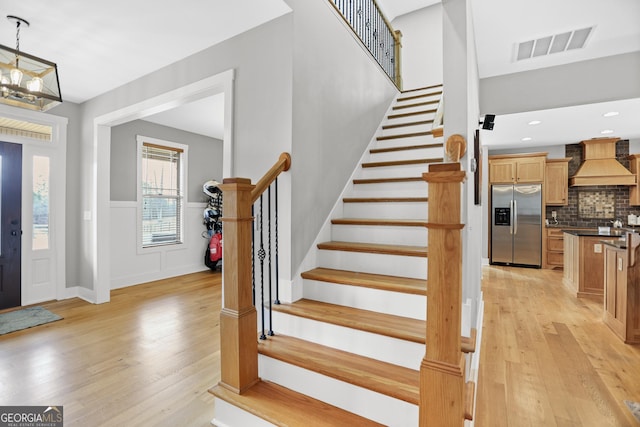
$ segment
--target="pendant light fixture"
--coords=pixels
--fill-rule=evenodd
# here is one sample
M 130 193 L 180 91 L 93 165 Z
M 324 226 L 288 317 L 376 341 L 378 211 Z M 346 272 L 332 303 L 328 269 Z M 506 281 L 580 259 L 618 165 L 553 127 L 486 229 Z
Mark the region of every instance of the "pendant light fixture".
M 16 24 L 16 46 L 15 50 L 0 44 L 0 103 L 38 111 L 45 111 L 62 102 L 56 64 L 29 54 L 20 51 L 20 30 L 22 26 L 30 26 L 29 22 L 17 16 L 7 15 L 7 19 Z

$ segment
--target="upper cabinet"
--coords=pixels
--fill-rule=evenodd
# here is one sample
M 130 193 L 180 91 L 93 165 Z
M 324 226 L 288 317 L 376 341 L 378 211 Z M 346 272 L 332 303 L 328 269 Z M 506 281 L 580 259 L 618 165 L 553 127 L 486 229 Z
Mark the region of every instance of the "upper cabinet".
M 489 157 L 489 179 L 490 183 L 541 183 L 544 181 L 546 153 L 532 153 L 530 154 L 506 155 L 497 155 Z
M 569 158 L 563 158 L 561 159 L 547 159 L 546 163 L 545 184 L 545 204 L 555 206 L 564 206 L 568 205 L 568 164 L 571 159 Z

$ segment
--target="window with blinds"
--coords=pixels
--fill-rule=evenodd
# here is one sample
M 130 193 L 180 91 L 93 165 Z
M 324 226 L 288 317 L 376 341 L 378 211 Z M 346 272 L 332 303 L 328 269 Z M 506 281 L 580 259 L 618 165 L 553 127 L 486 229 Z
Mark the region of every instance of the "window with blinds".
M 141 149 L 140 182 L 142 202 L 142 247 L 182 243 L 183 194 L 182 171 L 183 149 L 143 142 Z

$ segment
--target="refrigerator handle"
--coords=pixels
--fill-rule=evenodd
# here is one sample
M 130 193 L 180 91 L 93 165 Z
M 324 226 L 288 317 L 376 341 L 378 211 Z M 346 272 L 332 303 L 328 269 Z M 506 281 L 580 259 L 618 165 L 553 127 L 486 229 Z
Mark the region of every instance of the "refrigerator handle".
M 514 225 L 514 229 L 513 234 L 517 234 L 518 228 L 518 219 L 517 204 L 517 200 L 513 200 L 513 208 L 512 212 Z
M 512 198 L 510 201 L 510 220 L 509 227 L 510 225 L 509 232 L 510 230 L 510 235 L 513 235 L 514 233 L 514 201 Z

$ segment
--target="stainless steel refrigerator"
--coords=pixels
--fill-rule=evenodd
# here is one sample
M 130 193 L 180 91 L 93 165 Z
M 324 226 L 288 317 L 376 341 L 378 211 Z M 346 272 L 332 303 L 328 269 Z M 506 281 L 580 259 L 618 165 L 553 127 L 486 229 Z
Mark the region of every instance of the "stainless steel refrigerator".
M 542 197 L 541 184 L 507 184 L 505 185 L 493 185 L 491 194 L 492 198 L 491 256 L 490 263 L 495 264 L 502 264 L 541 267 Z

